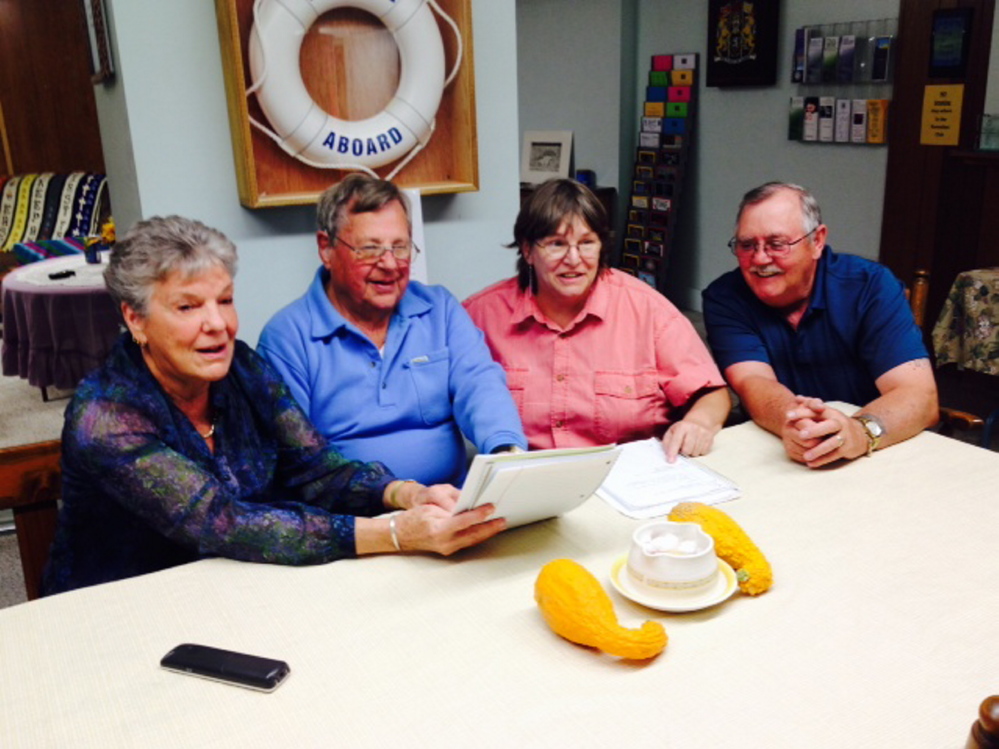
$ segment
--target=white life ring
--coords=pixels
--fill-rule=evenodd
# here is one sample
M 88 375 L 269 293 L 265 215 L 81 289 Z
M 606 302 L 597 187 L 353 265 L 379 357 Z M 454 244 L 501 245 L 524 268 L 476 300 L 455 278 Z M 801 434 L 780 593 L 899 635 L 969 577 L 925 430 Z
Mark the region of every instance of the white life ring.
M 298 158 L 335 168 L 359 165 L 374 168 L 396 161 L 416 146 L 427 143 L 444 89 L 444 45 L 435 19 L 425 0 L 258 0 L 249 48 L 250 69 L 259 103 L 285 151 Z M 304 86 L 299 63 L 301 46 L 306 32 L 324 12 L 343 6 L 356 7 L 375 15 L 392 34 L 400 52 L 400 82 L 394 97 L 379 115 L 353 122 L 333 117 L 316 104 Z

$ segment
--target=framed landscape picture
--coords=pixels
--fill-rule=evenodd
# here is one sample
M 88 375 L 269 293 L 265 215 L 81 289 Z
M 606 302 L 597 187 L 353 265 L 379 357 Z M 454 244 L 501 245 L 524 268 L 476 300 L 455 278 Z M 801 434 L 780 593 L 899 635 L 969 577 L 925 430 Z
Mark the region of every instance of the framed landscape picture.
M 572 131 L 527 131 L 524 135 L 521 169 L 521 183 L 539 184 L 549 179 L 570 177 L 572 156 Z
M 708 11 L 706 85 L 713 87 L 767 86 L 776 84 L 780 0 L 708 0 Z

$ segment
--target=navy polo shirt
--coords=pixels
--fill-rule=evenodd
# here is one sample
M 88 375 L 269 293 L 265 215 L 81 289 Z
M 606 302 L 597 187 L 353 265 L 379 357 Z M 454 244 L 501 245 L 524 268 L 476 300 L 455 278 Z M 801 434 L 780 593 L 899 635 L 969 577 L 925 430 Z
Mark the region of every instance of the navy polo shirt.
M 859 257 L 835 253 L 827 244 L 819 262 L 809 306 L 795 331 L 778 310 L 761 303 L 746 283 L 739 269 L 726 273 L 711 284 L 702 294 L 704 315 L 710 347 L 721 370 L 742 361 L 757 361 L 770 364 L 780 382 L 797 394 L 864 405 L 880 396 L 874 381 L 884 373 L 905 362 L 928 357 L 922 335 L 913 318 L 901 283 L 885 266 Z

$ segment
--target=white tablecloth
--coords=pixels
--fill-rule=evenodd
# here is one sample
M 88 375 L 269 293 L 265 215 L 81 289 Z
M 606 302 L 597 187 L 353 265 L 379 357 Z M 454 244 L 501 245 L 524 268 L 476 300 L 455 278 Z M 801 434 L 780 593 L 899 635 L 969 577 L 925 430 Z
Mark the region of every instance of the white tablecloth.
M 816 471 L 788 462 L 777 439 L 748 424 L 722 431 L 706 463 L 740 484 L 744 497 L 721 506 L 751 534 L 773 563 L 776 586 L 758 599 L 739 595 L 708 611 L 678 615 L 652 612 L 610 591 L 622 622 L 633 627 L 648 617 L 663 621 L 671 640 L 664 654 L 647 664 L 623 661 L 568 643 L 547 629 L 533 601 L 533 581 L 544 562 L 563 555 L 580 561 L 604 581 L 636 524 L 595 499 L 562 518 L 510 531 L 455 558 L 376 556 L 305 569 L 211 560 L 0 611 L 0 747 L 510 746 L 661 747 L 962 747 L 982 699 L 999 691 L 999 550 L 999 455 L 930 433 L 837 468 Z M 293 674 L 274 694 L 262 694 L 161 671 L 157 661 L 180 642 L 197 642 L 288 660 Z

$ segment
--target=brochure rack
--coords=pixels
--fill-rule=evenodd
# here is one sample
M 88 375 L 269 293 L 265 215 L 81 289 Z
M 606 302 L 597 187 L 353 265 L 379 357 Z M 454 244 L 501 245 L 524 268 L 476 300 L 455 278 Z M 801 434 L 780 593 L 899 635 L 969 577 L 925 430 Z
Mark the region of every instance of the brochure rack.
M 622 246 L 618 268 L 636 276 L 660 291 L 664 291 L 669 256 L 672 246 L 678 206 L 690 157 L 695 124 L 698 59 L 697 54 L 653 55 L 642 115 Z

